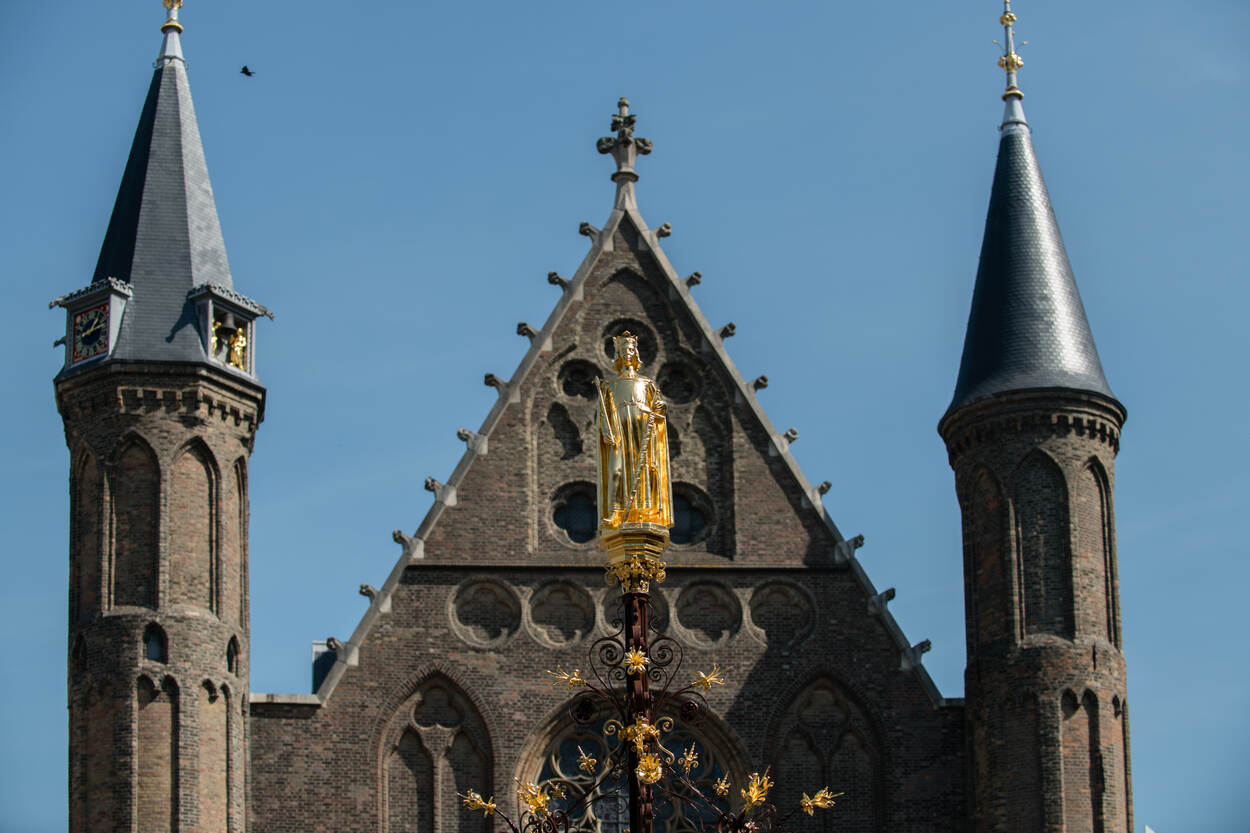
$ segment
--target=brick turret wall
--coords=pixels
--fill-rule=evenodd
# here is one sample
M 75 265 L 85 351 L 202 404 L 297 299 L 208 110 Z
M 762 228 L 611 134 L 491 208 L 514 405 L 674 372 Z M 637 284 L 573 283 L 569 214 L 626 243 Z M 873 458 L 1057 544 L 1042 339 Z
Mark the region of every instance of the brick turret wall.
M 975 833 L 1124 833 L 1132 829 L 1125 663 L 1121 650 L 1114 525 L 1114 465 L 1125 411 L 1118 403 L 1105 397 L 1061 390 L 1015 393 L 973 403 L 946 417 L 939 429 L 948 447 L 963 518 L 967 634 L 966 709 L 970 792 Z
M 187 831 L 241 833 L 246 827 L 245 797 L 248 678 L 247 584 L 247 460 L 263 409 L 264 389 L 227 371 L 183 365 L 111 363 L 57 380 L 57 397 L 71 458 L 70 628 L 69 693 L 71 830 L 91 833 Z

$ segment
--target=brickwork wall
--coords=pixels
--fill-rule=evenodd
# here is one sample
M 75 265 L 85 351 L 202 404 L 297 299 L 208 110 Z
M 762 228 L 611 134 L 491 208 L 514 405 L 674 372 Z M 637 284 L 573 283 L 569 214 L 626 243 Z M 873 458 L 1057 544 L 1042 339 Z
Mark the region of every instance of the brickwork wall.
M 942 424 L 964 516 L 966 592 L 980 610 L 990 603 L 1010 609 L 1013 626 L 1007 637 L 990 616 L 969 616 L 966 688 L 971 789 L 975 831 L 1127 831 L 1131 829 L 1131 789 L 1125 727 L 1126 675 L 1118 637 L 1119 618 L 1114 546 L 1114 465 L 1124 413 L 1115 402 L 1074 392 L 1017 393 L 968 406 Z M 1001 494 L 1011 495 L 1004 511 L 1011 520 L 1000 543 L 993 543 L 994 530 L 1003 528 Z M 1004 555 L 1007 565 L 1005 583 L 1000 562 Z
M 252 741 L 255 827 L 268 830 L 379 831 L 396 800 L 421 806 L 421 795 L 388 799 L 380 779 L 404 771 L 395 755 L 403 746 L 395 727 L 410 727 L 415 694 L 434 679 L 468 703 L 459 714 L 481 713 L 494 765 L 480 786 L 510 803 L 513 777 L 534 777 L 522 762 L 535 760 L 552 723 L 562 715 L 567 693 L 552 688 L 542 671 L 556 666 L 585 668 L 591 638 L 610 632 L 606 614 L 616 590 L 604 586 L 599 570 L 491 569 L 489 578 L 520 600 L 520 609 L 481 631 L 465 628 L 457 615 L 457 599 L 482 578 L 480 567 L 438 567 L 419 563 L 408 570 L 392 601 L 392 612 L 380 618 L 358 657 L 322 708 L 253 703 Z M 908 672 L 899 672 L 899 653 L 878 621 L 867 615 L 863 593 L 845 570 L 748 571 L 727 568 L 715 571 L 675 569 L 657 592 L 673 615 L 671 628 L 688 645 L 685 668 L 707 670 L 714 662 L 734 669 L 728 686 L 713 690 L 711 704 L 733 742 L 726 751 L 745 773 L 772 762 L 792 773 L 807 793 L 839 778 L 851 789 L 844 821 L 866 819 L 839 830 L 958 830 L 962 712 L 957 708 L 936 709 Z M 540 624 L 530 604 L 553 582 L 567 581 L 591 599 L 592 627 L 581 636 L 568 624 L 564 635 Z M 761 628 L 750 605 L 758 589 L 773 593 L 779 581 L 807 601 L 800 628 Z M 797 731 L 828 747 L 814 766 L 787 758 L 793 747 L 774 742 Z M 690 589 L 701 595 L 716 593 L 733 614 L 730 618 L 704 600 L 685 610 L 681 598 Z M 847 725 L 839 709 L 825 708 L 830 690 L 855 707 L 856 717 Z M 319 785 L 330 781 L 340 786 L 337 803 L 318 799 Z M 495 644 L 482 644 L 481 633 L 501 635 Z
M 248 644 L 244 606 L 246 483 L 234 483 L 233 500 L 214 485 L 247 454 L 263 411 L 263 389 L 232 374 L 196 366 L 110 363 L 57 380 L 57 396 L 72 460 L 70 489 L 75 536 L 71 544 L 71 611 L 69 681 L 70 731 L 70 803 L 73 828 L 105 833 L 165 830 L 241 833 L 245 828 Z M 145 656 L 144 634 L 155 625 L 164 636 L 164 658 Z M 219 697 L 206 719 L 197 699 L 207 683 Z M 227 647 L 233 638 L 238 647 L 233 673 L 227 666 Z M 101 531 L 98 545 L 87 530 L 98 517 Z M 93 569 L 101 589 L 92 604 Z
M 199 686 L 198 699 L 199 716 L 198 727 L 199 750 L 197 776 L 198 781 L 199 829 L 202 833 L 213 833 L 226 830 L 228 823 L 228 782 L 227 759 L 228 740 L 227 715 L 227 698 L 209 684 Z
M 167 509 L 169 520 L 178 525 L 178 546 L 169 553 L 168 578 L 168 603 L 199 606 L 211 610 L 215 608 L 213 573 L 214 548 L 213 533 L 217 518 L 210 468 L 204 452 L 194 445 L 183 452 L 174 463 Z
M 1099 732 L 1097 703 L 1092 692 L 1079 699 L 1070 691 L 1064 693 L 1061 701 L 1062 717 L 1061 731 L 1065 833 L 1099 833 L 1103 830 L 1101 812 L 1097 812 L 1102 802 L 1102 774 L 1099 768 Z
M 119 458 L 111 477 L 113 544 L 111 579 L 111 606 L 151 606 L 156 604 L 158 569 L 159 466 L 149 448 L 139 439 L 128 437 L 126 446 Z
M 246 524 L 241 512 L 246 503 L 241 488 L 241 473 L 244 469 L 240 461 L 230 461 L 224 468 L 223 485 L 221 491 L 221 532 L 218 561 L 220 578 L 219 582 L 220 602 L 218 613 L 223 620 L 236 626 L 242 624 L 243 590 L 243 577 L 246 573 L 246 566 L 243 561 L 245 551 L 242 539 L 246 532 Z
M 75 698 L 80 708 L 71 714 L 71 766 L 79 762 L 78 772 L 71 771 L 71 819 L 81 820 L 81 829 L 96 833 L 108 833 L 113 830 L 114 819 L 123 793 L 121 779 L 117 767 L 117 723 L 125 714 L 128 704 L 118 702 L 116 693 L 106 683 L 82 687 Z
M 71 551 L 70 574 L 70 609 L 71 622 L 76 622 L 94 615 L 100 610 L 103 557 L 102 517 L 103 498 L 101 473 L 94 456 L 86 449 L 80 453 L 72 480 L 70 545 Z
M 1029 453 L 1012 475 L 1014 512 L 1016 520 L 1015 543 L 1021 575 L 1021 617 L 1026 635 L 1051 634 L 1071 639 L 1073 635 L 1073 584 L 1067 484 L 1062 472 L 1044 453 Z
M 179 692 L 169 679 L 159 689 L 146 677 L 141 677 L 137 687 L 137 767 L 135 778 L 137 827 L 140 833 L 171 833 L 178 815 L 178 786 Z
M 960 830 L 963 817 L 963 713 L 958 706 L 937 707 L 913 671 L 901 669 L 900 648 L 870 609 L 863 585 L 833 558 L 835 541 L 708 344 L 692 315 L 626 222 L 588 276 L 582 300 L 573 300 L 528 375 L 513 388 L 484 454 L 475 455 L 433 528 L 362 644 L 345 646 L 319 706 L 257 700 L 252 707 L 253 827 L 274 832 L 481 831 L 481 822 L 447 806 L 445 795 L 470 785 L 476 760 L 486 766 L 476 785 L 513 808 L 513 778 L 537 776 L 548 744 L 567 725 L 566 692 L 551 687 L 545 668 L 585 668 L 592 640 L 610 632 L 618 591 L 605 585 L 597 542 L 578 543 L 553 521 L 553 498 L 596 479 L 592 377 L 610 372 L 606 338 L 625 328 L 639 335 L 645 375 L 659 376 L 677 439 L 672 478 L 707 509 L 706 534 L 669 550 L 669 580 L 657 589 L 657 608 L 687 648 L 683 675 L 721 664 L 731 681 L 709 695 L 714 717 L 705 726 L 737 776 L 773 763 L 787 771 L 786 798 L 828 785 L 850 794 L 821 828 L 852 833 Z M 425 691 L 452 705 L 446 724 L 419 716 Z
M 1076 626 L 1080 632 L 1099 637 L 1119 647 L 1118 628 L 1114 613 L 1118 606 L 1111 597 L 1111 581 L 1114 571 L 1111 559 L 1113 530 L 1108 510 L 1109 502 L 1105 474 L 1096 461 L 1092 461 L 1080 470 L 1076 486 L 1075 534 L 1077 547 L 1074 569 L 1076 584 L 1086 589 L 1085 593 L 1075 600 Z

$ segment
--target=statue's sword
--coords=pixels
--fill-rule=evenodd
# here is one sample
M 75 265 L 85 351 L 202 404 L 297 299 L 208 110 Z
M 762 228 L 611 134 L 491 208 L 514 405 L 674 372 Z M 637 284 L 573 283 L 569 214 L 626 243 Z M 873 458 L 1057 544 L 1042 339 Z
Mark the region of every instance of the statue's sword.
M 655 422 L 655 415 L 654 411 L 649 411 L 641 449 L 643 453 L 639 453 L 639 460 L 633 478 L 633 487 L 626 506 L 623 520 L 627 521 L 641 483 L 641 477 L 647 458 L 646 452 L 649 448 L 650 441 L 652 436 Z

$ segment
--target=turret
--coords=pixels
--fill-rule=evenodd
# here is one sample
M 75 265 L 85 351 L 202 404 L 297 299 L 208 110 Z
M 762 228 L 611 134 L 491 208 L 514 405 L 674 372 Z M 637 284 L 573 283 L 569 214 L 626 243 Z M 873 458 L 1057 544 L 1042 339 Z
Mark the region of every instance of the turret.
M 71 514 L 69 619 L 70 827 L 71 831 L 245 831 L 248 674 L 248 460 L 266 396 L 256 376 L 254 324 L 267 310 L 234 291 L 187 81 L 180 43 L 179 0 L 165 0 L 164 38 L 91 284 L 52 303 L 66 309 L 65 363 L 54 384 L 70 453 Z
M 1114 518 L 1114 465 L 1126 412 L 1107 384 L 1031 140 L 1016 76 L 1023 64 L 1014 47 L 1014 15 L 1007 0 L 1000 20 L 1007 34 L 1000 66 L 1008 73 L 1000 145 L 961 365 L 952 403 L 939 424 L 953 470 L 962 514 L 967 647 L 966 702 L 970 797 L 974 831 L 1127 833 L 1132 827 L 1126 682 L 1121 637 Z

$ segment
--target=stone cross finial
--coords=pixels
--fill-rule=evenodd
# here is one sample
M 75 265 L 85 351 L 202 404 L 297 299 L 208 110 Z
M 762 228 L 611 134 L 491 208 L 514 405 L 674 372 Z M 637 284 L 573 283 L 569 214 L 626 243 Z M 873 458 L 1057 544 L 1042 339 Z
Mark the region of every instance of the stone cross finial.
M 612 116 L 611 129 L 616 132 L 616 136 L 599 138 L 596 149 L 602 154 L 611 154 L 617 165 L 617 171 L 610 177 L 617 184 L 616 209 L 636 208 L 633 185 L 638 179 L 634 166 L 637 156 L 650 154 L 653 148 L 652 142 L 647 138 L 634 138 L 634 128 L 636 121 L 636 115 L 629 112 L 629 101 L 623 97 L 618 100 L 618 113 Z

